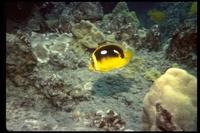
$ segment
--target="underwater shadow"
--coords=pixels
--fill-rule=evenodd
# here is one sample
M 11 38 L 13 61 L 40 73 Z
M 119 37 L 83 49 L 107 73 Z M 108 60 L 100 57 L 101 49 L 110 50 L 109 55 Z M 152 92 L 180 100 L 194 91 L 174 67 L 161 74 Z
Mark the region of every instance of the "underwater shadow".
M 110 96 L 117 93 L 124 92 L 128 91 L 132 85 L 133 82 L 129 79 L 127 79 L 121 76 L 117 75 L 110 75 L 112 76 L 107 76 L 99 78 L 93 85 L 92 88 L 92 95 L 98 96 L 99 97 Z

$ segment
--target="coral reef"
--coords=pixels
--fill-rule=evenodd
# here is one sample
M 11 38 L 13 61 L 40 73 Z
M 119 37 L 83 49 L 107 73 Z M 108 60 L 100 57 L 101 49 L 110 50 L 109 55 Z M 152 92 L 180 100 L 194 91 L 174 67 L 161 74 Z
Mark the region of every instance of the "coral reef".
M 22 78 L 22 79 L 25 78 L 30 75 L 36 65 L 36 59 L 32 51 L 31 50 L 30 42 L 27 38 L 25 34 L 18 30 L 17 35 L 11 34 L 6 33 L 6 76 L 10 78 L 16 85 L 16 86 L 20 86 L 21 83 L 20 82 L 19 84 L 17 79 Z M 19 78 L 14 78 L 17 76 Z
M 38 45 L 33 48 L 34 53 L 37 58 L 38 61 L 42 63 L 47 63 L 49 61 L 49 57 L 48 54 L 49 56 L 49 51 L 46 47 L 45 45 Z
M 73 120 L 77 122 L 78 121 L 80 121 L 84 119 L 85 117 L 85 113 L 80 111 L 81 110 L 77 110 L 77 109 L 73 111 Z
M 104 24 L 105 23 L 103 27 L 101 28 L 105 31 L 109 31 L 113 32 L 119 30 L 119 28 L 124 27 L 125 27 L 130 24 L 131 24 L 131 26 L 135 28 L 139 27 L 140 22 L 139 21 L 137 17 L 135 12 L 133 11 L 130 12 L 128 8 L 126 3 L 124 2 L 119 2 L 113 10 L 112 13 L 111 13 L 104 15 L 103 20 Z
M 80 51 L 76 49 L 80 48 L 79 47 L 83 49 L 83 51 L 88 49 L 86 48 L 92 49 L 97 48 L 99 44 L 103 43 L 104 41 L 105 43 L 105 39 L 104 35 L 94 24 L 90 23 L 90 21 L 81 20 L 81 22 L 74 25 L 73 26 L 71 30 L 72 30 L 72 32 L 76 38 L 73 38 L 75 39 L 71 41 L 71 42 L 76 50 L 76 52 L 80 53 Z
M 49 99 L 49 101 L 53 106 L 64 109 L 64 110 L 69 111 L 73 110 L 73 106 L 80 100 L 85 97 L 84 95 L 89 91 L 80 86 L 72 86 L 62 80 L 60 75 L 55 72 L 56 70 L 58 71 L 66 67 L 68 70 L 77 69 L 77 67 L 81 68 L 82 67 L 86 67 L 86 63 L 82 59 L 78 59 L 72 48 L 68 49 L 69 43 L 68 43 L 72 35 L 65 33 L 61 34 L 57 33 L 41 34 L 33 32 L 30 35 L 21 31 L 18 31 L 16 36 L 11 34 L 7 34 L 7 66 L 6 75 L 12 82 L 16 86 L 23 87 L 27 86 L 36 90 L 37 94 L 41 95 L 45 98 Z M 48 72 L 43 72 L 41 71 L 44 66 L 45 63 L 45 70 L 52 67 L 55 73 L 55 74 L 48 74 Z M 7 90 L 7 95 L 15 95 L 20 94 L 19 92 Z M 30 99 L 26 100 L 28 105 Z M 72 105 L 68 106 L 68 104 L 70 101 Z M 77 65 L 71 65 L 76 62 Z
M 163 74 L 168 68 L 175 67 L 182 68 L 192 75 L 197 76 L 197 67 L 193 68 L 189 67 L 188 62 L 174 60 L 166 58 L 166 51 L 171 40 L 170 36 L 180 24 L 185 23 L 196 24 L 197 20 L 197 14 L 191 14 L 190 12 L 193 2 L 161 2 L 149 5 L 144 3 L 124 2 L 35 2 L 29 3 L 25 2 L 8 2 L 6 9 L 6 99 L 6 129 L 10 131 L 132 131 L 155 130 L 163 131 L 192 130 L 197 128 L 196 103 L 195 102 L 197 96 L 192 85 L 194 81 L 187 77 L 185 73 L 176 73 L 163 79 L 162 78 L 146 80 L 144 76 L 147 71 L 154 69 L 158 70 Z M 93 50 L 104 42 L 121 43 L 125 48 L 129 48 L 133 51 L 134 55 L 129 64 L 125 67 L 104 73 L 101 73 L 88 70 L 90 55 Z M 168 40 L 161 40 L 162 48 L 159 46 L 159 51 L 155 50 L 158 46 L 154 47 L 154 42 L 158 41 L 150 34 L 151 28 L 155 23 L 149 19 L 146 13 L 149 9 L 153 9 L 165 11 L 166 19 L 159 24 L 160 31 L 156 28 L 157 35 L 162 37 Z M 185 33 L 192 34 L 189 27 L 182 30 L 181 34 L 185 36 L 186 40 L 190 41 Z M 102 12 L 103 3 L 110 9 L 109 14 L 103 15 L 109 10 Z M 20 16 L 12 6 L 13 4 L 23 16 Z M 142 124 L 143 106 L 144 108 L 144 122 Z M 148 92 L 150 86 L 155 79 L 152 89 Z M 150 43 L 151 46 L 145 48 L 145 44 Z M 176 42 L 178 46 L 178 39 L 171 38 Z M 142 102 L 145 97 L 145 107 Z M 118 5 L 112 9 L 111 5 Z M 149 96 L 144 97 L 147 91 Z M 147 127 L 142 128 L 143 124 Z M 192 55 L 191 47 L 189 49 Z M 141 19 L 143 15 L 145 19 Z
M 169 5 L 167 9 L 162 9 L 165 10 L 166 15 L 166 19 L 161 24 L 160 22 L 160 27 L 162 38 L 162 40 L 166 41 L 168 39 L 172 37 L 175 30 L 179 27 L 184 24 L 197 24 L 197 19 L 196 14 L 190 14 L 190 10 L 193 3 L 191 2 L 174 2 Z
M 106 36 L 107 43 L 108 42 L 116 43 L 117 42 L 115 33 L 113 33 Z
M 81 21 L 82 20 L 87 20 L 94 21 L 101 20 L 103 16 L 103 11 L 100 2 L 72 2 L 68 3 L 64 2 L 40 2 L 42 3 L 34 2 L 30 2 L 33 4 L 27 4 L 25 5 L 31 6 L 30 12 L 31 16 L 23 26 L 17 23 L 14 23 L 14 24 L 22 26 L 20 28 L 27 31 L 36 31 L 42 33 L 48 31 L 53 32 L 66 33 L 70 33 L 72 25 Z M 12 23 L 9 23 L 11 24 L 6 26 L 12 31 L 10 28 L 13 28 L 18 29 L 18 27 L 12 27 L 13 23 Z M 16 4 L 18 8 L 21 8 L 20 5 L 25 3 L 26 2 L 23 3 L 18 2 Z M 17 9 L 20 10 L 22 9 Z
M 133 46 L 135 50 L 136 49 L 142 48 L 141 47 L 145 39 L 146 35 L 146 31 L 144 30 L 137 30 L 137 29 L 132 27 L 130 23 L 129 25 L 125 26 L 123 26 L 117 31 L 116 31 L 109 35 L 107 35 L 107 41 L 116 42 L 116 41 L 119 42 L 123 43 L 126 42 L 129 46 Z
M 160 77 L 161 75 L 161 74 L 158 70 L 154 69 L 151 70 L 146 72 L 144 76 L 145 79 L 149 80 L 154 81 Z
M 134 33 L 132 34 L 131 38 L 126 41 L 129 45 L 134 47 L 134 49 L 139 50 L 137 49 L 141 49 L 144 43 L 145 39 L 147 36 L 147 31 L 144 29 L 134 29 Z
M 58 16 L 60 17 L 54 18 L 48 17 L 48 21 L 46 21 L 49 28 L 56 31 L 56 30 L 60 32 L 61 33 L 65 32 L 70 33 L 71 31 L 71 27 L 72 27 L 74 23 L 78 23 L 82 20 L 86 20 L 93 21 L 101 20 L 103 16 L 103 11 L 100 3 L 98 2 L 70 2 L 69 5 L 62 7 L 66 4 L 62 4 L 62 6 L 59 6 L 61 11 L 56 10 L 57 8 L 50 13 L 45 16 Z M 51 22 L 51 25 L 48 23 Z
M 140 28 L 137 32 L 137 33 L 141 39 L 147 38 L 146 37 L 147 34 L 145 30 L 141 29 Z
M 173 63 L 172 66 L 174 68 L 179 68 L 179 64 L 177 63 Z
M 182 69 L 174 68 L 169 68 L 161 77 L 154 81 L 154 83 L 144 98 L 143 105 L 144 103 L 144 111 L 143 118 L 144 130 L 159 131 L 196 131 L 197 129 L 197 79 Z
M 99 110 L 94 114 L 93 119 L 93 125 L 96 127 L 105 129 L 107 131 L 121 131 L 125 130 L 125 122 L 121 117 L 121 116 L 112 110 L 108 110 L 105 112 L 101 110 Z
M 50 59 L 49 55 L 55 54 L 61 59 L 65 58 L 65 53 L 68 48 L 70 39 L 72 38 L 72 35 L 70 34 L 65 33 L 61 34 L 57 33 L 41 34 L 43 35 L 33 32 L 32 32 L 30 37 L 29 38 L 31 42 L 31 44 L 32 50 L 36 57 L 39 63 L 48 63 Z M 56 57 L 52 58 L 55 59 L 55 58 Z
M 124 41 L 129 40 L 132 36 L 134 32 L 134 30 L 131 25 L 128 25 L 128 26 L 120 28 L 121 29 L 117 32 L 116 33 L 116 38 L 119 40 Z
M 166 51 L 166 58 L 171 60 L 178 61 L 178 63 L 182 63 L 186 64 L 191 67 L 197 67 L 197 26 L 188 24 L 184 25 L 183 25 L 177 29 L 174 33 L 174 34 Z
M 119 2 L 115 7 L 112 12 L 115 14 L 121 13 L 123 11 L 129 11 L 128 6 L 127 8 L 127 3 L 125 2 Z
M 71 2 L 69 5 L 69 7 L 64 9 L 62 13 L 62 16 L 66 18 L 71 20 L 76 23 L 80 22 L 82 20 L 96 21 L 102 19 L 103 15 L 103 12 L 100 2 Z
M 45 19 L 42 14 L 40 10 L 40 7 L 36 6 L 35 6 L 33 10 L 34 10 L 33 15 L 34 17 L 28 21 L 28 25 L 27 28 L 31 31 L 38 31 L 43 32 L 47 30 L 47 28 L 46 30 L 47 26 L 45 22 Z
M 160 35 L 160 30 L 158 25 L 153 25 L 155 26 L 152 26 L 150 30 L 149 30 L 145 39 L 144 44 L 145 46 L 144 47 L 148 49 L 150 51 L 159 51 L 161 47 L 161 42 L 160 38 L 161 40 Z
M 64 81 L 61 77 L 60 75 L 56 74 L 51 75 L 47 75 L 42 77 L 36 74 L 29 77 L 28 78 L 28 85 L 33 87 L 36 88 L 37 92 L 37 93 L 42 95 L 49 100 L 50 104 L 51 104 L 55 107 L 62 109 L 63 109 L 68 112 L 71 112 L 74 108 L 76 103 L 77 103 L 90 97 L 87 96 L 88 92 L 89 94 L 89 90 L 85 90 L 82 86 L 78 85 L 77 86 L 73 86 L 69 83 Z

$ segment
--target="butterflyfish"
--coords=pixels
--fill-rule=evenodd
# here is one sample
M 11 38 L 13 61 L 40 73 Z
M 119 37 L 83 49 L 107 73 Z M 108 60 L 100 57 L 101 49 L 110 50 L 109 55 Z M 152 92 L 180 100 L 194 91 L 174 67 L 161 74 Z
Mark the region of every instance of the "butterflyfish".
M 125 66 L 129 63 L 132 58 L 132 53 L 131 49 L 126 49 L 120 44 L 105 44 L 101 45 L 97 48 L 94 51 L 91 56 L 91 62 L 89 66 L 89 70 L 94 70 L 104 72 L 109 71 L 113 69 L 119 68 Z

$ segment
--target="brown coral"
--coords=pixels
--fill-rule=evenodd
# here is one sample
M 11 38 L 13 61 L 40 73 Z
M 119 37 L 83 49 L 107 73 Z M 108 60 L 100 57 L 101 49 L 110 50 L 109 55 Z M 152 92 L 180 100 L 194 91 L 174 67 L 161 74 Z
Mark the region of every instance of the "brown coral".
M 176 128 L 172 122 L 171 119 L 172 119 L 172 115 L 165 109 L 159 104 L 161 103 L 157 103 L 156 106 L 156 112 L 157 110 L 156 119 L 156 123 L 158 128 L 162 131 L 174 131 Z
M 197 26 L 193 25 L 185 24 L 187 25 L 183 25 L 174 32 L 176 33 L 174 33 L 169 46 L 167 49 L 166 54 L 166 58 L 172 60 L 179 61 L 177 62 L 186 64 L 191 67 L 196 67 L 197 65 Z
M 153 25 L 147 34 L 144 42 L 145 47 L 150 51 L 156 51 L 160 50 L 161 43 L 160 40 L 160 30 L 158 25 L 154 25 L 154 27 Z
M 121 116 L 112 110 L 108 110 L 105 112 L 101 110 L 98 111 L 94 114 L 93 123 L 94 126 L 97 127 L 105 129 L 107 131 L 120 131 L 125 130 L 125 122 L 121 117 Z

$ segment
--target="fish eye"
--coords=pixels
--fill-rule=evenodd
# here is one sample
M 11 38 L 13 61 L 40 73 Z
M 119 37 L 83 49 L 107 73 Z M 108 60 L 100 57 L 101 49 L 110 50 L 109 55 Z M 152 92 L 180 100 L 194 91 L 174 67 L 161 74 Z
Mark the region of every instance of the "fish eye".
M 102 50 L 101 53 L 103 55 L 107 54 L 107 51 L 106 50 Z

